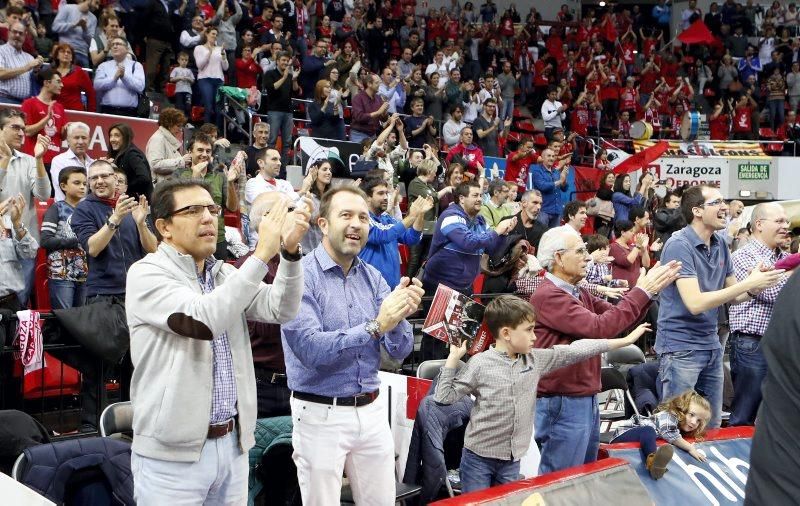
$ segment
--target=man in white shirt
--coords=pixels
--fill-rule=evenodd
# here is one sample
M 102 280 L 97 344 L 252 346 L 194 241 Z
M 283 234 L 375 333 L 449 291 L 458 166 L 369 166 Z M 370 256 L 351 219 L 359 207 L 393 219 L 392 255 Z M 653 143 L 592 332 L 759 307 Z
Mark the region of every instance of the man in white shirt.
M 455 62 L 445 58 L 444 51 L 437 51 L 435 55 L 434 62 L 428 65 L 425 71 L 426 77 L 431 75 L 432 73 L 437 72 L 440 74 L 440 78 L 438 88 L 441 89 L 445 87 L 449 79 L 449 73 L 455 66 Z
M 68 150 L 54 157 L 51 163 L 50 171 L 52 186 L 55 191 L 55 200 L 60 201 L 66 198 L 58 183 L 60 171 L 65 168 L 78 166 L 87 169 L 94 161 L 87 153 L 90 135 L 90 128 L 86 123 L 80 122 L 71 122 L 66 124 L 66 138 L 68 145 Z
M 542 105 L 541 110 L 541 115 L 544 122 L 545 132 L 545 136 L 548 142 L 552 139 L 553 132 L 557 129 L 563 129 L 562 122 L 566 117 L 566 113 L 567 107 L 557 100 L 558 91 L 555 86 L 548 87 L 547 98 Z
M 301 197 L 295 192 L 292 186 L 288 181 L 276 178 L 281 168 L 281 159 L 280 152 L 275 149 L 270 148 L 265 151 L 264 156 L 259 158 L 257 162 L 260 170 L 258 175 L 248 180 L 245 187 L 245 200 L 250 206 L 260 194 L 271 191 L 277 191 L 286 194 L 294 202 L 299 201 Z
M 459 105 L 454 105 L 450 111 L 450 119 L 445 122 L 443 126 L 443 138 L 448 148 L 451 148 L 459 143 L 461 134 L 464 127 L 468 126 L 463 120 L 463 106 Z

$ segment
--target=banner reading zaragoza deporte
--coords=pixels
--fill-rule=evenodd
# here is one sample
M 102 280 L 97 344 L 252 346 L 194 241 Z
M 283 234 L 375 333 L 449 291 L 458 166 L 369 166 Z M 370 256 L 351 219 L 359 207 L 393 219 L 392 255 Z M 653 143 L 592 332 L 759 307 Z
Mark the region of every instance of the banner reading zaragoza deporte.
M 749 141 L 741 142 L 706 141 L 698 140 L 693 142 L 669 141 L 669 149 L 661 156 L 665 158 L 700 157 L 742 158 L 744 159 L 771 158 L 763 152 L 761 144 Z M 633 143 L 637 153 L 656 144 L 659 140 L 634 140 Z

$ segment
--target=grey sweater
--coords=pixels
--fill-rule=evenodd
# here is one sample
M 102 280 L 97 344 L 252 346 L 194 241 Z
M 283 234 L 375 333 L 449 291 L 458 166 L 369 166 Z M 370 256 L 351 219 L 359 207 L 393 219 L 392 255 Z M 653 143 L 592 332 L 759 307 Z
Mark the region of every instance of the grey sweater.
M 197 462 L 206 439 L 212 407 L 213 365 L 212 338 L 226 332 L 230 344 L 237 396 L 239 446 L 244 453 L 253 446 L 256 417 L 256 395 L 254 371 L 247 322 L 285 323 L 295 317 L 299 309 L 303 286 L 303 270 L 300 262 L 281 261 L 272 286 L 261 282 L 267 272 L 267 265 L 252 256 L 238 269 L 219 260 L 212 269 L 215 285 L 213 292 L 204 295 L 197 278 L 195 263 L 190 256 L 180 254 L 172 246 L 162 243 L 157 250 L 133 265 L 128 272 L 126 307 L 134 369 L 131 386 L 131 398 L 134 410 L 133 424 L 134 434 L 133 452 L 147 457 L 177 462 Z
M 0 202 L 18 194 L 22 194 L 26 201 L 26 207 L 21 221 L 38 244 L 40 238 L 39 229 L 36 213 L 36 203 L 32 197 L 45 201 L 50 198 L 51 190 L 51 184 L 46 174 L 42 178 L 37 177 L 36 158 L 15 150 L 14 155 L 11 159 L 7 170 L 0 169 Z

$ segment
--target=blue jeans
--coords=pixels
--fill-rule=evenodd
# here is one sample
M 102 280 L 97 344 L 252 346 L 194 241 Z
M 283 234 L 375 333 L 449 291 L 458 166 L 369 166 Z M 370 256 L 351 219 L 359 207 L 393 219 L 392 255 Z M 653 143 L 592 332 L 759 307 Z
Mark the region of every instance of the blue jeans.
M 460 466 L 460 473 L 462 492 L 466 493 L 486 489 L 497 485 L 519 480 L 520 460 L 514 461 L 483 457 L 465 448 L 463 448 Z
M 721 348 L 713 350 L 689 350 L 666 353 L 662 353 L 659 357 L 659 367 L 658 380 L 660 384 L 661 401 L 665 401 L 681 394 L 688 390 L 693 389 L 706 398 L 712 407 L 711 419 L 708 425 L 708 429 L 720 427 L 721 417 L 723 386 L 723 373 L 722 352 Z
M 783 99 L 776 100 L 767 100 L 767 106 L 769 111 L 770 121 L 772 128 L 776 129 L 784 123 L 785 104 Z
M 0 104 L 14 104 L 18 105 L 22 102 L 13 98 L 0 96 Z
M 68 281 L 57 279 L 49 279 L 48 282 L 51 305 L 53 309 L 66 309 L 74 307 L 79 307 L 84 305 L 86 297 L 86 286 L 85 282 Z
M 503 102 L 503 106 L 499 116 L 502 122 L 509 117 L 513 117 L 514 99 L 505 99 Z
M 21 267 L 22 265 L 25 286 L 21 291 L 17 293 L 20 304 L 23 308 L 27 307 L 34 283 L 35 265 L 35 258 L 30 259 L 28 258 L 23 258 L 19 260 Z
M 539 469 L 539 475 L 596 461 L 599 447 L 599 436 L 600 416 L 596 396 L 575 397 L 554 396 L 537 398 L 535 422 L 535 439 L 541 450 L 541 459 Z
M 626 430 L 611 441 L 612 444 L 626 442 L 638 442 L 645 462 L 647 457 L 651 454 L 656 452 L 657 448 L 657 435 L 655 429 L 649 426 L 637 426 L 630 429 Z
M 212 78 L 204 78 L 197 81 L 197 85 L 200 97 L 200 102 L 204 109 L 204 122 L 216 124 L 217 115 L 216 106 L 216 98 L 217 90 L 221 87 L 223 83 L 222 79 Z
M 540 211 L 537 218 L 539 222 L 549 228 L 559 227 L 561 219 L 561 214 L 550 214 Z
M 731 372 L 734 390 L 734 395 L 732 403 L 730 421 L 730 426 L 753 425 L 762 397 L 761 386 L 767 372 L 767 364 L 761 349 L 761 343 L 760 339 L 733 332 L 731 339 Z
M 350 132 L 350 142 L 356 142 L 360 143 L 362 140 L 367 139 L 372 137 L 372 136 L 366 133 L 359 131 L 351 129 Z
M 275 148 L 279 133 L 282 139 L 282 143 L 281 156 L 284 163 L 287 163 L 286 156 L 289 150 L 292 146 L 292 137 L 293 117 L 292 112 L 268 111 L 268 121 L 270 128 L 268 143 L 269 148 Z

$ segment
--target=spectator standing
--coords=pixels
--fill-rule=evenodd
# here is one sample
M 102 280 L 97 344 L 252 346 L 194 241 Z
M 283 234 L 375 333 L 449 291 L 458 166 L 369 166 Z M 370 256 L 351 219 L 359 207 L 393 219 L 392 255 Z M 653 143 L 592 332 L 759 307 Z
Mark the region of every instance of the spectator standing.
M 791 66 L 791 71 L 786 76 L 787 93 L 789 104 L 789 111 L 793 111 L 796 112 L 800 103 L 800 61 L 794 61 Z
M 547 98 L 543 103 L 541 107 L 541 116 L 544 121 L 545 131 L 545 136 L 548 142 L 551 140 L 553 132 L 557 129 L 563 129 L 562 121 L 566 118 L 566 113 L 567 107 L 557 100 L 559 93 L 555 86 L 550 86 L 547 91 Z
M 396 219 L 387 213 L 389 202 L 389 195 L 387 183 L 383 179 L 375 178 L 369 178 L 361 183 L 360 187 L 367 196 L 367 203 L 370 210 L 369 218 L 370 226 L 367 243 L 358 255 L 361 260 L 374 267 L 380 272 L 390 289 L 394 289 L 400 283 L 401 273 L 398 251 L 398 244 L 413 246 L 420 243 L 424 224 L 425 213 L 433 207 L 433 200 L 427 197 L 418 199 L 410 206 L 407 216 L 401 221 Z
M 365 88 L 352 99 L 352 116 L 350 132 L 350 142 L 360 142 L 367 138 L 376 136 L 379 132 L 381 119 L 385 119 L 391 104 L 378 94 L 382 82 L 380 77 L 374 74 L 368 74 L 362 81 Z
M 713 408 L 710 428 L 719 427 L 721 420 L 723 380 L 722 352 L 718 333 L 718 307 L 726 303 L 741 303 L 756 297 L 765 289 L 775 285 L 780 281 L 783 271 L 754 269 L 746 278 L 738 282 L 734 274 L 729 251 L 724 239 L 718 232 L 725 229 L 728 208 L 719 190 L 705 185 L 690 187 L 682 193 L 681 209 L 688 225 L 680 231 L 674 233 L 663 249 L 661 257 L 662 263 L 676 260 L 682 263 L 680 277 L 674 286 L 668 287 L 661 295 L 655 350 L 659 356 L 660 398 L 669 398 L 690 388 L 703 393 Z
M 189 55 L 182 51 L 177 55 L 178 66 L 173 69 L 170 74 L 170 82 L 175 83 L 175 108 L 183 112 L 185 116 L 190 117 L 192 104 L 192 87 L 195 82 L 195 76 L 193 71 L 188 68 L 189 59 Z
M 26 281 L 23 272 L 23 261 L 32 262 L 36 256 L 39 246 L 23 222 L 22 217 L 26 205 L 24 199 L 20 194 L 0 201 L 0 260 L 0 309 L 9 310 L 13 312 L 20 311 L 24 307 L 17 294 L 25 290 Z M 0 167 L 8 160 L 0 150 Z
M 663 201 L 662 207 L 656 210 L 654 217 L 654 229 L 657 237 L 663 245 L 665 244 L 672 234 L 685 227 L 686 223 L 681 212 L 681 195 L 672 191 L 667 193 Z
M 784 114 L 785 102 L 787 91 L 787 85 L 782 70 L 779 66 L 775 66 L 767 80 L 767 89 L 768 91 L 767 104 L 770 116 L 771 128 L 775 130 L 784 123 Z
M 481 148 L 473 143 L 473 127 L 467 126 L 461 130 L 460 137 L 460 142 L 449 150 L 446 157 L 448 163 L 455 159 L 460 159 L 465 169 L 473 176 L 479 178 L 484 177 L 484 168 L 485 162 L 483 152 Z
M 333 139 L 342 141 L 346 140 L 344 120 L 342 116 L 343 105 L 338 91 L 332 89 L 330 80 L 321 79 L 316 82 L 314 94 L 314 101 L 308 105 L 308 112 L 313 136 L 319 138 Z
M 204 123 L 216 123 L 218 119 L 217 112 L 217 91 L 224 83 L 225 72 L 228 68 L 228 60 L 223 47 L 217 43 L 218 29 L 210 26 L 204 33 L 202 43 L 194 48 L 194 58 L 198 68 L 197 85 L 200 96 L 200 101 L 204 109 Z
M 645 196 L 650 188 L 650 184 L 645 182 L 646 187 L 642 187 L 635 195 L 631 195 L 631 176 L 628 174 L 619 174 L 615 179 L 612 198 L 614 205 L 614 222 L 628 220 L 630 210 L 635 206 L 644 207 L 645 200 Z
M 267 94 L 267 106 L 269 126 L 269 132 L 268 147 L 275 149 L 279 134 L 282 142 L 280 154 L 283 159 L 287 161 L 288 152 L 292 145 L 293 109 L 291 98 L 293 92 L 299 92 L 300 88 L 297 80 L 299 73 L 293 71 L 290 65 L 291 57 L 290 53 L 282 51 L 277 54 L 277 64 L 276 68 L 265 73 L 263 86 Z
M 527 189 L 528 181 L 528 171 L 530 166 L 538 159 L 538 155 L 534 149 L 533 139 L 527 136 L 521 138 L 517 150 L 509 153 L 506 159 L 506 169 L 504 175 L 505 181 L 514 182 L 517 186 L 517 191 L 514 200 L 520 200 Z
M 555 161 L 556 154 L 552 149 L 548 148 L 542 152 L 541 163 L 531 166 L 530 170 L 534 188 L 541 192 L 543 199 L 542 209 L 537 218 L 548 228 L 557 227 L 560 223 L 563 207 L 561 193 L 567 186 L 567 180 L 568 170 L 559 166 Z
M 110 52 L 108 48 L 109 41 L 119 36 L 124 36 L 125 32 L 121 27 L 119 18 L 115 15 L 103 14 L 100 21 L 102 30 L 98 30 L 96 34 L 93 34 L 89 47 L 89 55 L 91 59 L 92 67 L 95 67 L 110 57 Z M 132 49 L 129 46 L 129 52 L 133 53 Z
M 125 39 L 118 37 L 110 41 L 110 48 L 112 59 L 104 62 L 99 65 L 95 73 L 94 84 L 95 91 L 102 94 L 100 101 L 100 113 L 128 116 L 138 116 L 137 109 L 140 95 L 145 89 L 145 77 L 144 70 L 141 64 L 131 59 L 127 49 L 128 45 Z
M 76 62 L 83 67 L 91 67 L 92 63 L 89 57 L 89 45 L 97 29 L 97 19 L 92 12 L 98 9 L 100 2 L 96 0 L 85 0 L 76 4 L 61 3 L 50 28 L 52 32 L 59 35 L 59 44 L 67 44 L 74 50 Z
M 59 190 L 65 197 L 53 203 L 44 214 L 41 227 L 41 245 L 47 252 L 48 278 L 48 287 L 52 309 L 63 309 L 82 306 L 85 301 L 86 286 L 85 285 L 88 272 L 88 263 L 86 255 L 70 225 L 71 219 L 76 206 L 86 195 L 87 186 L 86 169 L 81 166 L 68 166 L 57 175 Z
M 731 405 L 730 425 L 735 426 L 754 424 L 762 396 L 761 385 L 767 373 L 767 364 L 762 351 L 761 342 L 772 317 L 774 304 L 789 277 L 785 274 L 775 285 L 764 290 L 751 300 L 732 306 L 729 311 L 729 322 L 731 334 L 731 375 L 733 380 L 734 396 Z M 756 205 L 751 218 L 751 238 L 745 245 L 735 251 L 732 256 L 733 270 L 737 280 L 741 282 L 755 269 L 771 268 L 780 260 L 789 255 L 779 248 L 788 235 L 789 221 L 783 207 L 775 202 Z
M 459 143 L 461 134 L 463 129 L 468 126 L 463 120 L 463 105 L 455 105 L 449 110 L 450 117 L 444 124 L 442 130 L 442 138 L 447 148 L 451 148 L 455 146 Z
M 183 129 L 186 123 L 186 117 L 183 112 L 175 108 L 166 108 L 160 113 L 158 122 L 159 126 L 148 141 L 145 150 L 148 162 L 152 172 L 152 177 L 156 184 L 162 181 L 173 177 L 188 164 L 191 157 L 189 153 L 181 154 Z
M 51 64 L 54 70 L 58 72 L 61 77 L 62 89 L 58 99 L 66 110 L 79 110 L 93 112 L 97 110 L 95 89 L 90 77 L 80 66 L 75 64 L 73 51 L 71 47 L 65 44 L 57 44 L 51 52 Z
M 515 92 L 518 81 L 522 75 L 518 72 L 512 75 L 512 69 L 511 62 L 505 61 L 502 66 L 502 72 L 496 77 L 499 87 L 502 100 L 502 107 L 499 112 L 499 118 L 504 121 L 509 120 L 513 120 L 513 116 Z
M 378 96 L 389 104 L 387 111 L 389 115 L 402 111 L 406 101 L 406 92 L 404 84 L 400 78 L 395 76 L 391 68 L 385 67 L 381 74 L 381 83 L 378 90 Z
M 319 214 L 321 198 L 331 187 L 331 183 L 333 176 L 332 161 L 326 158 L 318 160 L 309 168 L 308 173 L 304 179 L 302 188 L 300 193 L 311 201 L 311 217 L 309 230 L 304 237 L 302 242 L 303 250 L 306 254 L 312 251 L 319 245 L 322 240 L 322 232 L 317 221 Z
M 421 149 L 428 143 L 429 139 L 436 137 L 437 133 L 433 116 L 423 116 L 424 108 L 424 99 L 421 97 L 413 97 L 410 101 L 411 116 L 404 118 L 404 129 L 408 134 L 408 143 L 410 148 Z
M 282 324 L 296 315 L 303 281 L 298 244 L 307 227 L 308 214 L 287 212 L 286 202 L 273 208 L 260 224 L 261 239 L 252 256 L 238 270 L 212 258 L 217 242 L 215 222 L 221 211 L 206 187 L 199 181 L 176 180 L 163 183 L 155 190 L 153 215 L 159 236 L 164 239 L 156 252 L 134 266 L 127 289 L 126 310 L 131 329 L 131 353 L 135 368 L 130 392 L 134 409 L 132 459 L 136 501 L 143 504 L 196 501 L 220 504 L 240 504 L 247 501 L 248 451 L 254 444 L 257 399 L 252 354 L 246 318 Z M 268 263 L 279 251 L 283 257 L 271 286 L 260 282 L 268 272 Z M 165 393 L 174 396 L 170 402 L 163 403 Z
M 7 43 L 0 46 L 0 104 L 19 104 L 32 95 L 32 77 L 31 72 L 40 68 L 45 60 L 40 56 L 34 57 L 22 50 L 26 29 L 22 22 L 14 22 L 9 25 L 9 35 Z
M 247 177 L 250 178 L 256 176 L 259 170 L 258 162 L 259 156 L 268 145 L 269 131 L 270 133 L 269 124 L 264 122 L 259 122 L 253 125 L 253 144 L 245 148 L 245 153 L 247 157 L 246 168 Z
M 173 27 L 172 18 L 172 12 L 179 6 L 172 0 L 151 0 L 146 3 L 140 18 L 147 21 L 143 23 L 144 29 L 144 36 L 146 40 L 146 79 L 148 92 L 161 92 L 168 79 L 168 72 L 174 55 L 172 47 L 176 40 L 176 33 Z
M 32 156 L 21 152 L 25 135 L 25 127 L 24 112 L 11 108 L 0 109 L 0 129 L 2 133 L 2 142 L 0 142 L 0 202 L 21 195 L 23 199 L 16 204 L 24 204 L 20 220 L 37 245 L 33 248 L 38 248 L 39 232 L 34 199 L 47 200 L 51 193 L 51 187 L 43 160 L 51 142 L 49 138 L 39 134 Z M 23 256 L 19 259 L 23 269 L 24 281 L 24 290 L 18 293 L 20 304 L 24 307 L 28 301 L 28 297 L 33 286 L 34 274 L 34 261 L 32 257 Z
M 389 505 L 395 501 L 394 446 L 383 402 L 375 402 L 379 394 L 378 370 L 381 346 L 392 359 L 403 360 L 413 349 L 412 327 L 404 318 L 416 311 L 423 294 L 418 282 L 404 278 L 392 293 L 375 268 L 356 258 L 367 242 L 369 229 L 369 210 L 362 191 L 346 185 L 326 193 L 321 200 L 319 224 L 323 234 L 322 244 L 303 259 L 304 289 L 298 317 L 282 326 L 282 338 L 289 387 L 293 392 L 291 403 L 293 422 L 292 441 L 303 503 L 311 505 L 339 501 L 343 471 L 347 471 L 355 501 Z
M 647 234 L 637 232 L 633 222 L 626 220 L 616 220 L 615 225 L 616 238 L 610 245 L 609 255 L 613 258 L 612 269 L 613 278 L 625 280 L 628 286 L 635 286 L 643 267 L 648 267 L 650 263 Z
M 506 135 L 513 119 L 509 117 L 503 122 L 497 110 L 498 105 L 494 98 L 488 98 L 483 104 L 482 112 L 474 122 L 473 127 L 477 136 L 477 144 L 483 152 L 484 156 L 488 156 L 497 157 L 501 156 L 498 145 L 498 139 Z
M 133 143 L 134 135 L 132 128 L 126 123 L 115 123 L 108 130 L 109 147 L 108 156 L 113 159 L 118 168 L 124 171 L 128 184 L 128 194 L 136 198 L 144 195 L 150 202 L 153 189 L 153 180 L 149 163 L 144 153 Z
M 64 126 L 67 122 L 66 114 L 63 106 L 58 100 L 62 87 L 61 77 L 51 66 L 38 71 L 36 75 L 37 81 L 42 88 L 37 96 L 31 97 L 22 102 L 21 109 L 26 118 L 26 125 L 25 130 L 26 138 L 22 151 L 32 156 L 39 134 L 44 135 L 50 138 L 51 142 L 43 158 L 44 165 L 49 166 L 55 156 L 59 154 L 62 140 L 61 133 Z
M 600 339 L 614 337 L 632 326 L 644 316 L 652 297 L 676 278 L 678 266 L 674 263 L 654 269 L 640 279 L 637 285 L 615 305 L 593 296 L 577 284 L 586 277 L 586 267 L 590 257 L 581 237 L 564 227 L 548 230 L 541 239 L 537 253 L 538 260 L 547 271 L 544 280 L 531 297 L 531 303 L 537 315 L 536 328 L 536 348 L 550 348 L 555 345 L 570 343 L 578 339 Z M 542 450 L 539 473 L 543 474 L 595 461 L 598 457 L 600 420 L 596 395 L 600 390 L 600 357 L 595 357 L 548 375 L 539 382 L 535 425 L 535 437 Z
M 192 57 L 196 46 L 202 44 L 202 39 L 206 28 L 202 17 L 198 15 L 191 18 L 191 26 L 181 32 L 179 38 L 179 44 L 180 50 L 185 52 Z M 196 67 L 195 63 L 192 60 L 192 66 Z
M 511 215 L 511 208 L 505 204 L 509 199 L 509 187 L 506 182 L 500 179 L 494 179 L 489 184 L 488 192 L 490 197 L 489 200 L 483 203 L 480 210 L 480 214 L 484 219 L 487 226 L 491 229 L 495 229 L 503 219 Z
M 524 193 L 520 201 L 520 212 L 515 215 L 505 218 L 506 221 L 512 217 L 518 218 L 516 224 L 509 233 L 509 235 L 521 235 L 533 248 L 532 254 L 534 254 L 538 249 L 541 238 L 548 228 L 537 219 L 542 206 L 542 194 L 537 190 L 529 190 Z
M 65 129 L 66 137 L 68 148 L 66 152 L 59 154 L 53 158 L 49 169 L 51 180 L 54 184 L 54 189 L 55 201 L 63 201 L 66 197 L 61 188 L 61 182 L 59 174 L 61 170 L 67 167 L 82 167 L 85 171 L 94 161 L 87 153 L 89 143 L 90 129 L 88 125 L 82 122 L 71 122 L 66 124 Z M 87 178 L 84 172 L 84 180 Z
M 180 177 L 184 179 L 190 179 L 203 182 L 217 206 L 235 212 L 239 210 L 239 201 L 238 190 L 236 185 L 240 168 L 234 164 L 224 172 L 212 166 L 213 141 L 206 135 L 199 132 L 192 137 L 188 147 L 191 159 L 187 168 L 180 173 Z M 224 213 L 220 212 L 217 217 L 217 246 L 214 255 L 215 259 L 224 261 L 228 259 L 227 243 L 225 237 Z
M 302 65 L 299 77 L 299 81 L 301 89 L 302 97 L 308 99 L 313 98 L 317 83 L 320 79 L 325 68 L 335 64 L 336 60 L 328 58 L 328 43 L 324 40 L 316 40 L 313 51 L 310 55 L 305 55 L 302 60 Z
M 228 81 L 232 86 L 247 87 L 239 85 L 236 79 L 235 55 L 237 50 L 238 38 L 236 27 L 242 18 L 243 14 L 242 8 L 238 0 L 231 2 L 233 7 L 233 14 L 230 9 L 230 4 L 224 0 L 220 0 L 214 19 L 218 32 L 218 38 L 225 53 L 228 65 L 226 69 L 228 72 Z
M 276 191 L 286 194 L 293 203 L 299 201 L 300 197 L 294 190 L 292 186 L 288 181 L 281 179 L 277 179 L 278 175 L 281 170 L 281 163 L 280 154 L 276 149 L 268 148 L 264 152 L 257 160 L 259 168 L 259 174 L 249 179 L 246 184 L 245 191 L 245 200 L 247 204 L 252 204 L 257 196 L 265 192 Z
M 407 267 L 407 275 L 414 278 L 425 259 L 431 243 L 432 236 L 439 213 L 439 201 L 445 195 L 452 193 L 454 187 L 448 185 L 437 191 L 433 183 L 436 179 L 437 169 L 437 161 L 433 158 L 431 148 L 427 145 L 426 154 L 431 154 L 431 156 L 423 160 L 417 167 L 417 177 L 410 182 L 408 188 L 408 199 L 410 205 L 420 198 L 430 197 L 433 202 L 433 207 L 425 213 L 424 218 L 422 238 L 419 244 L 411 246 L 409 253 L 409 259 Z
M 586 202 L 579 200 L 573 200 L 566 204 L 563 209 L 563 216 L 564 226 L 567 226 L 571 228 L 580 235 L 586 225 L 588 218 Z

